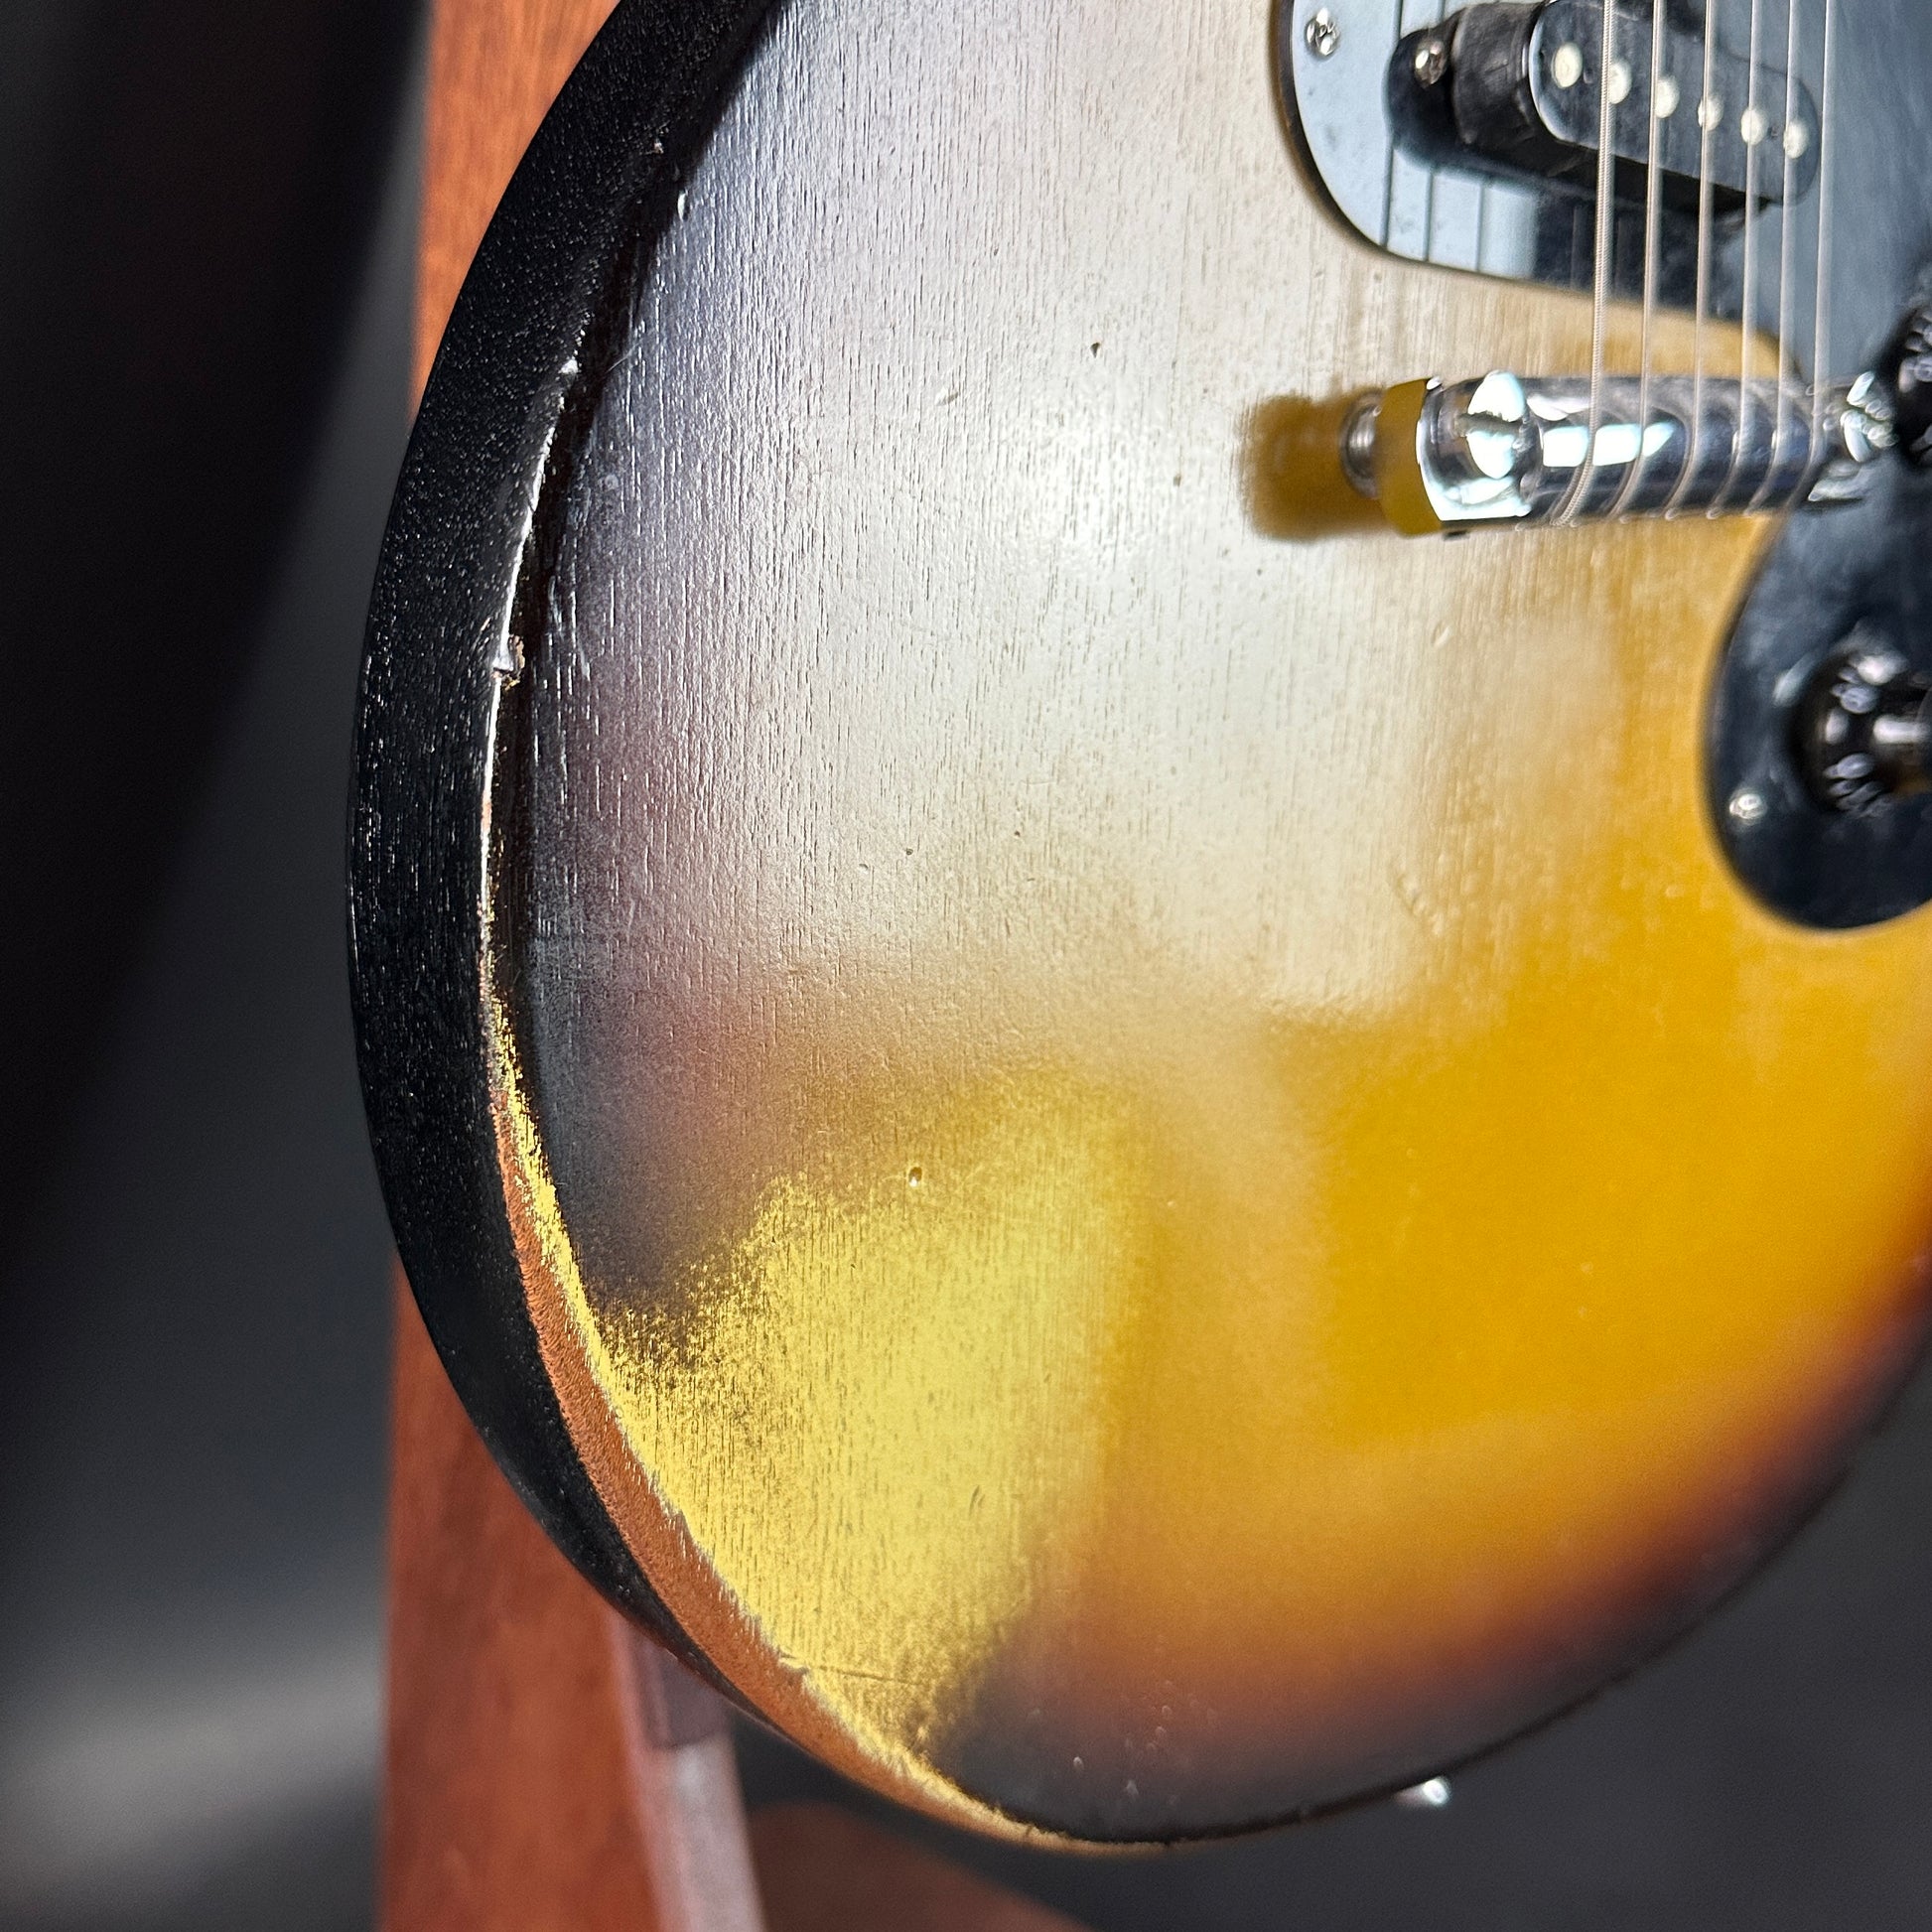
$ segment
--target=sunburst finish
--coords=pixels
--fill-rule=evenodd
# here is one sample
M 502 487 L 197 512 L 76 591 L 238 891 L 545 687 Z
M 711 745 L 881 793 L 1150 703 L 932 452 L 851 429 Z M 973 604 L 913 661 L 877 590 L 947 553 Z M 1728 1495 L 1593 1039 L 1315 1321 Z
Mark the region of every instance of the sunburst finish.
M 1281 408 L 1427 371 L 1588 366 L 1588 303 L 1383 259 L 1341 231 L 1300 171 L 1273 92 L 1265 13 L 1250 0 L 993 0 L 951 13 L 786 0 L 723 93 L 651 244 L 603 298 L 496 634 L 376 642 L 363 764 L 385 726 L 415 648 L 462 653 L 479 758 L 442 789 L 479 862 L 474 956 L 435 969 L 474 1013 L 483 1214 L 502 1216 L 500 1347 L 525 1332 L 590 1501 L 599 1575 L 645 1579 L 656 1614 L 750 1706 L 876 1788 L 987 1830 L 1095 1842 L 1156 1842 L 1255 1826 L 1423 1776 L 1573 1702 L 1710 1605 L 1788 1529 L 1903 1369 L 1922 1326 L 1932 1209 L 1932 927 L 1924 914 L 1843 935 L 1801 930 L 1758 907 L 1727 870 L 1703 806 L 1702 717 L 1715 660 L 1771 530 L 1734 520 L 1415 544 L 1366 528 L 1304 541 Z M 464 1237 L 412 1236 L 441 1127 L 433 1101 L 390 1130 L 384 1165 L 425 1309 L 480 1419 L 506 1400 L 460 1329 Z M 358 921 L 406 916 L 409 889 L 365 784 Z M 498 1431 L 500 1450 L 540 1502 L 553 1471 Z M 1662 359 L 1686 366 L 1689 326 L 1670 323 Z

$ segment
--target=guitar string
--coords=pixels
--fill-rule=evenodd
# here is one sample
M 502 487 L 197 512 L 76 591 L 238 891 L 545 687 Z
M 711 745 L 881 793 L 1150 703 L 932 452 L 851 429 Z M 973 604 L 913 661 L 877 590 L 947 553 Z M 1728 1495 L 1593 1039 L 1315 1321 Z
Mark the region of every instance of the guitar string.
M 1706 341 L 1711 289 L 1711 262 L 1714 209 L 1713 153 L 1716 132 L 1721 123 L 1724 102 L 1716 95 L 1717 0 L 1706 0 L 1703 69 L 1697 107 L 1700 136 L 1699 185 L 1693 332 L 1693 363 L 1690 446 L 1683 471 L 1665 506 L 1665 515 L 1677 514 L 1702 465 L 1705 439 Z
M 1433 165 L 1428 168 L 1425 196 L 1424 234 L 1423 247 L 1424 259 L 1433 263 L 1435 259 L 1438 169 Z M 1433 26 L 1440 31 L 1447 14 L 1448 0 L 1437 0 Z
M 1745 154 L 1742 252 L 1741 322 L 1737 387 L 1731 453 L 1724 484 L 1714 498 L 1708 514 L 1719 515 L 1732 511 L 1742 457 L 1756 415 L 1751 387 L 1757 318 L 1757 282 L 1759 241 L 1758 169 L 1766 123 L 1758 98 L 1760 69 L 1762 0 L 1751 0 L 1746 104 L 1738 124 Z
M 1787 0 L 1785 94 L 1778 136 L 1783 158 L 1779 228 L 1779 270 L 1773 423 L 1770 460 L 1748 505 L 1752 512 L 1764 508 L 1786 454 L 1792 390 L 1790 370 L 1793 236 L 1791 219 L 1800 152 L 1796 137 L 1799 128 L 1797 82 L 1799 56 L 1799 17 L 1797 0 Z
M 1394 210 L 1396 176 L 1397 144 L 1392 137 L 1386 145 L 1381 242 L 1384 248 L 1389 248 L 1393 238 Z M 1394 8 L 1395 40 L 1399 43 L 1402 39 L 1406 0 L 1393 0 Z
M 1614 105 L 1611 92 L 1618 0 L 1603 0 L 1602 30 L 1597 69 L 1598 108 L 1598 144 L 1596 161 L 1590 374 L 1586 451 L 1551 521 L 1559 526 L 1573 523 L 1585 504 L 1599 469 L 1598 440 L 1601 423 L 1613 231 L 1612 194 L 1614 171 L 1611 151 Z
M 1832 221 L 1835 40 L 1836 0 L 1824 0 L 1822 62 L 1818 126 L 1819 154 L 1817 235 L 1815 250 L 1816 291 L 1812 350 L 1812 436 L 1814 449 L 1824 440 L 1827 384 L 1831 380 L 1830 304 Z
M 1614 87 L 1617 0 L 1604 0 L 1599 74 L 1589 404 L 1586 454 L 1552 522 L 1574 522 L 1599 474 L 1607 351 L 1608 299 L 1614 260 Z M 1764 41 L 1761 0 L 1750 0 L 1747 99 L 1738 121 L 1745 162 L 1741 327 L 1733 440 L 1725 477 L 1707 514 L 1730 510 L 1744 455 L 1759 409 L 1753 384 L 1762 207 L 1758 191 L 1762 148 L 1771 128 L 1759 97 Z M 1700 145 L 1691 426 L 1686 458 L 1663 511 L 1674 513 L 1701 466 L 1714 231 L 1713 149 L 1726 106 L 1716 92 L 1717 0 L 1706 0 L 1703 82 L 1698 103 Z M 1798 0 L 1787 0 L 1785 96 L 1778 134 L 1782 157 L 1771 463 L 1744 508 L 1762 508 L 1784 453 L 1788 432 L 1787 368 L 1794 330 L 1792 206 L 1802 147 L 1795 146 L 1801 27 Z M 1640 489 L 1650 465 L 1649 437 L 1659 255 L 1662 118 L 1658 113 L 1666 37 L 1665 0 L 1653 0 L 1637 421 L 1639 444 L 1610 512 L 1619 514 Z M 1817 284 L 1812 336 L 1812 436 L 1823 438 L 1829 364 L 1829 297 L 1831 260 L 1836 0 L 1824 0 L 1815 264 Z M 1438 0 L 1438 23 L 1447 16 L 1447 0 Z M 1433 220 L 1424 253 L 1433 254 Z
M 1620 516 L 1641 492 L 1651 468 L 1650 426 L 1654 347 L 1653 335 L 1657 311 L 1661 206 L 1661 154 L 1664 117 L 1659 111 L 1664 81 L 1664 54 L 1667 37 L 1666 0 L 1653 0 L 1648 103 L 1649 113 L 1644 232 L 1644 252 L 1637 404 L 1634 414 L 1639 441 L 1611 514 Z
M 1750 0 L 1746 99 L 1737 123 L 1745 160 L 1740 337 L 1733 436 L 1725 479 L 1707 513 L 1715 516 L 1735 508 L 1739 477 L 1763 407 L 1754 375 L 1764 211 L 1760 190 L 1764 143 L 1774 132 L 1761 95 L 1765 36 L 1761 0 Z M 1743 509 L 1762 509 L 1786 454 L 1790 426 L 1795 253 L 1792 216 L 1799 164 L 1808 138 L 1798 113 L 1802 19 L 1798 0 L 1787 0 L 1784 101 L 1776 129 L 1782 172 L 1778 226 L 1778 274 L 1768 466 Z M 1599 473 L 1607 355 L 1607 307 L 1613 267 L 1614 91 L 1616 0 L 1605 0 L 1600 54 L 1589 407 L 1586 455 L 1553 521 L 1571 523 L 1582 511 Z M 1638 445 L 1609 513 L 1620 514 L 1640 490 L 1647 472 L 1659 248 L 1662 119 L 1657 112 L 1663 73 L 1666 0 L 1653 0 L 1640 346 L 1636 418 Z M 1714 207 L 1712 152 L 1726 106 L 1716 93 L 1717 0 L 1706 0 L 1705 70 L 1700 100 L 1699 221 L 1691 435 L 1682 471 L 1664 509 L 1675 510 L 1700 466 L 1703 435 L 1704 336 L 1710 309 Z M 1819 147 L 1811 409 L 1813 442 L 1823 439 L 1828 366 L 1836 0 L 1824 0 L 1824 48 L 1817 135 Z
M 1592 292 L 1591 362 L 1587 443 L 1575 511 L 1580 511 L 1595 482 L 1600 465 L 1600 444 L 1607 351 L 1608 308 L 1615 246 L 1614 182 L 1615 88 L 1618 0 L 1604 0 L 1598 82 L 1598 143 Z

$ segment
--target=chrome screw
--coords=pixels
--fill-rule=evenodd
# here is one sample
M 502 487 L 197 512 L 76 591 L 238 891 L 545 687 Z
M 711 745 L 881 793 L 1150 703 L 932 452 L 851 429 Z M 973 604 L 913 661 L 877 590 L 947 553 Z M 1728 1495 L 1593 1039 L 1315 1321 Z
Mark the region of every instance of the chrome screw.
M 1305 31 L 1305 41 L 1311 53 L 1317 59 L 1326 61 L 1337 51 L 1340 37 L 1340 27 L 1334 15 L 1328 8 L 1324 7 L 1317 10 L 1308 21 Z
M 1449 61 L 1448 45 L 1442 38 L 1432 36 L 1417 47 L 1414 57 L 1414 72 L 1419 83 L 1426 87 L 1435 87 L 1448 73 Z

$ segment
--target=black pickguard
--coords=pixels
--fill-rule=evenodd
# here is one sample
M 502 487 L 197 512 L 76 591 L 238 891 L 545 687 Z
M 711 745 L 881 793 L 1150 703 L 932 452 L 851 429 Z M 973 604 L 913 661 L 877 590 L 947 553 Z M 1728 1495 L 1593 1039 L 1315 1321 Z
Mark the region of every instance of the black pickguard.
M 1883 637 L 1920 672 L 1932 674 L 1932 481 L 1887 463 L 1869 499 L 1856 506 L 1792 517 L 1747 600 L 1714 681 L 1709 726 L 1708 798 L 1718 835 L 1739 876 L 1773 910 L 1802 923 L 1838 929 L 1894 917 L 1932 899 L 1932 798 L 1897 798 L 1861 817 L 1825 810 L 1806 793 L 1793 753 L 1793 709 L 1810 674 L 1856 625 Z M 1920 0 L 1840 1 L 1834 267 L 1829 278 L 1834 370 L 1855 372 L 1877 354 L 1932 267 L 1932 47 Z

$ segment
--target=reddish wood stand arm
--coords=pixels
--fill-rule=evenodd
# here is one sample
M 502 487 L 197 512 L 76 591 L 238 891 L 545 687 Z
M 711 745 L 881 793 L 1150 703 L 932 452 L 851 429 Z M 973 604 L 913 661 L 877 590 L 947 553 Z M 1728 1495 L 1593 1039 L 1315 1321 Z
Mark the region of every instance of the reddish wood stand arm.
M 398 1293 L 392 1484 L 388 1741 L 383 1831 L 383 1932 L 1079 1932 L 1061 1917 L 991 1886 L 829 1806 L 779 1806 L 746 1829 L 724 1705 L 609 1609 L 550 1546 L 489 1459 L 450 1387 L 405 1288 Z M 614 0 L 440 0 L 434 20 L 417 322 L 419 389 L 479 239 L 524 146 Z
M 684 1932 L 651 1885 L 650 1798 L 642 1779 L 661 1757 L 641 1734 L 635 1640 L 550 1547 L 499 1474 L 464 1415 L 407 1298 L 398 1307 L 392 1493 L 388 1757 L 384 1820 L 384 1932 L 479 1932 L 625 1926 L 644 1932 Z

